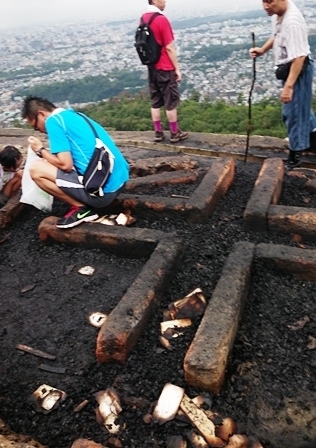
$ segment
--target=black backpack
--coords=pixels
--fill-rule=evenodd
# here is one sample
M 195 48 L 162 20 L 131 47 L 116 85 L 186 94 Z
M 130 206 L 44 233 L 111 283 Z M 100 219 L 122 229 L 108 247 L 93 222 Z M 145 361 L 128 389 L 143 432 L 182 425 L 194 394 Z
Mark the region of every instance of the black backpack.
M 160 57 L 162 45 L 158 44 L 150 28 L 151 23 L 160 13 L 157 12 L 152 15 L 147 23 L 144 22 L 143 17 L 141 17 L 140 24 L 137 29 L 135 35 L 135 41 L 134 45 L 141 61 L 143 65 L 151 65 L 157 63 Z

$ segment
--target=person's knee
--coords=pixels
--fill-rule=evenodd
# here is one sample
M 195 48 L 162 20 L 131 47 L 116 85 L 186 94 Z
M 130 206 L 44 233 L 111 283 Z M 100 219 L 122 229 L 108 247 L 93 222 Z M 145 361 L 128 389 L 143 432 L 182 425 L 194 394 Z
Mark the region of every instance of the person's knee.
M 29 170 L 30 175 L 33 181 L 35 181 L 38 176 L 38 171 L 35 167 L 34 165 L 30 167 Z
M 14 177 L 7 182 L 4 187 L 2 191 L 2 193 L 6 196 L 4 197 L 10 198 L 14 195 L 20 190 L 21 186 L 21 177 L 14 176 Z
M 43 177 L 43 173 L 42 164 L 41 165 L 40 161 L 36 161 L 30 166 L 29 171 L 31 177 L 33 181 L 35 181 L 40 178 Z
M 21 187 L 22 179 L 20 176 L 14 176 L 12 180 L 13 181 L 12 183 L 14 187 L 15 188 L 19 188 Z
M 16 172 L 14 176 L 15 179 L 21 181 L 22 179 L 23 172 L 24 171 L 20 170 Z

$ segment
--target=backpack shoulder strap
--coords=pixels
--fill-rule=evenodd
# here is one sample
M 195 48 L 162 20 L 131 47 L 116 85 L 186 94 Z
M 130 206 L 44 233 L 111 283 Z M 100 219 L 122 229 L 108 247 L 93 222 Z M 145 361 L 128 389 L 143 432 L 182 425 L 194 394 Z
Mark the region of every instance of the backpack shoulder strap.
M 151 23 L 157 16 L 162 15 L 161 13 L 157 12 L 155 12 L 150 18 L 148 22 L 148 27 Z
M 157 12 L 156 12 L 152 14 L 148 22 L 146 24 L 142 15 L 141 18 L 141 25 L 145 25 L 145 23 L 148 27 L 154 19 L 159 15 L 163 15 L 161 13 Z
M 82 117 L 87 123 L 90 127 L 95 137 L 95 139 L 102 143 L 103 146 L 113 159 L 115 159 L 115 158 L 112 152 L 105 143 L 101 140 L 96 131 L 95 128 L 88 117 L 84 114 L 80 112 L 75 111 L 75 113 L 76 113 Z
M 99 138 L 97 133 L 94 127 L 88 118 L 89 117 L 86 117 L 83 113 L 77 112 L 75 112 L 79 115 L 86 121 L 92 130 L 95 137 L 95 138 Z

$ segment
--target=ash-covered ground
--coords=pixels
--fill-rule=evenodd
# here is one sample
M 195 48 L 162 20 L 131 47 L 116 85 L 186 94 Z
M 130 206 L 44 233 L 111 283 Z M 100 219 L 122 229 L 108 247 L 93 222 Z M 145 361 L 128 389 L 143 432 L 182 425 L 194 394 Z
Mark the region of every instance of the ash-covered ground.
M 106 445 L 109 435 L 96 421 L 95 410 L 97 406 L 94 393 L 113 386 L 121 396 L 123 410 L 119 417 L 122 430 L 118 436 L 125 448 L 166 447 L 167 436 L 187 433 L 191 426 L 177 419 L 160 426 L 143 423 L 143 418 L 158 398 L 165 383 L 171 383 L 184 387 L 188 396 L 193 397 L 203 392 L 186 385 L 183 376 L 183 358 L 192 340 L 199 321 L 172 342 L 174 349 L 167 351 L 159 343 L 159 324 L 169 303 L 182 297 L 199 286 L 210 300 L 226 259 L 237 241 L 274 243 L 295 246 L 290 235 L 255 234 L 245 230 L 243 213 L 260 169 L 258 164 L 236 162 L 235 181 L 206 224 L 189 224 L 180 218 L 137 218 L 133 226 L 175 232 L 183 238 L 188 247 L 184 257 L 174 274 L 159 311 L 149 323 L 144 334 L 125 365 L 98 365 L 94 354 L 97 329 L 90 325 L 88 317 L 92 311 L 110 312 L 136 277 L 146 261 L 119 258 L 104 251 L 40 242 L 36 228 L 46 215 L 36 210 L 0 232 L 2 237 L 9 236 L 1 245 L 0 336 L 1 355 L 0 372 L 0 417 L 17 433 L 28 434 L 50 448 L 70 448 L 73 442 L 81 437 Z M 222 391 L 218 396 L 211 395 L 212 410 L 236 420 L 239 432 L 257 436 L 265 448 L 290 448 L 316 437 L 316 351 L 308 348 L 309 336 L 316 337 L 315 304 L 316 284 L 297 280 L 293 275 L 280 274 L 261 262 L 255 264 L 250 291 Z M 28 398 L 42 383 L 64 390 L 68 397 L 56 410 L 46 415 L 36 411 Z M 281 202 L 285 205 L 316 207 L 316 197 L 302 187 L 308 178 L 286 175 Z M 46 361 L 15 349 L 17 344 L 25 344 L 57 355 L 53 365 L 67 369 L 63 374 L 50 373 L 39 368 Z M 163 187 L 163 194 L 188 195 L 192 186 Z M 77 269 L 87 265 L 95 267 L 95 274 L 91 277 L 80 275 Z M 60 216 L 66 209 L 65 205 L 54 202 L 53 215 Z M 79 413 L 73 413 L 74 407 L 87 398 L 89 404 Z M 296 331 L 292 326 L 304 317 L 307 323 Z M 315 243 L 307 242 L 309 248 L 315 248 Z M 305 176 L 313 177 L 311 170 Z

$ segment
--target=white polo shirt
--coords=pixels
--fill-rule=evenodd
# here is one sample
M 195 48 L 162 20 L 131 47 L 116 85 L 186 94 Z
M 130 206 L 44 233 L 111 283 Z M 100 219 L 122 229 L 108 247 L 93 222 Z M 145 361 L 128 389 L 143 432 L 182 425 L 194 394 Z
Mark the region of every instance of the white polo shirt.
M 288 6 L 286 11 L 283 16 L 280 17 L 276 15 L 272 16 L 272 31 L 274 38 L 273 48 L 275 61 L 275 65 L 279 65 L 293 60 L 301 56 L 307 56 L 311 53 L 308 41 L 308 32 L 305 20 L 302 14 L 294 3 L 290 0 L 288 0 Z

